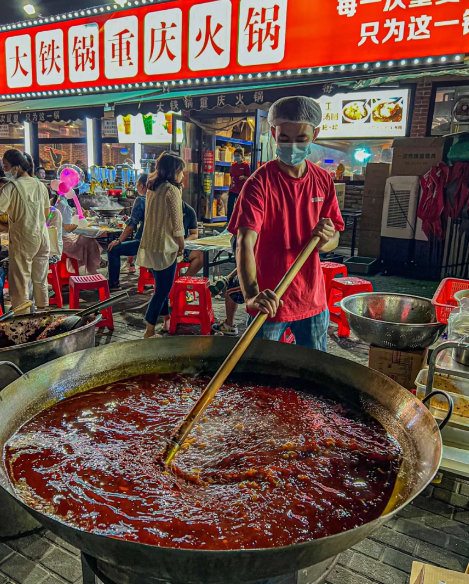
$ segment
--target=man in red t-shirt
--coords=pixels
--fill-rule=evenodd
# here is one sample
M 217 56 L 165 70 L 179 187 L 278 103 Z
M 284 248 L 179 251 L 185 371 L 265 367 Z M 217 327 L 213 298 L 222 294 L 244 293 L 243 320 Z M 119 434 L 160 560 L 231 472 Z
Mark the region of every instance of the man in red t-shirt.
M 237 236 L 237 257 L 238 275 L 250 317 L 261 311 L 269 316 L 258 336 L 279 341 L 286 329 L 290 327 L 298 344 L 325 351 L 327 350 L 327 331 L 329 320 L 324 282 L 318 251 L 331 251 L 337 247 L 344 224 L 338 205 L 333 182 L 329 174 L 306 159 L 319 132 L 322 114 L 319 104 L 310 98 L 300 96 L 283 98 L 272 105 L 268 118 L 273 136 L 277 143 L 277 158 L 260 167 L 246 182 L 242 190 L 228 227 L 229 231 Z M 294 280 L 281 301 L 273 291 L 305 245 L 314 236 L 319 236 L 320 243 Z
M 242 189 L 246 181 L 251 174 L 251 169 L 249 164 L 245 161 L 243 151 L 240 147 L 234 151 L 233 159 L 234 163 L 230 168 L 231 184 L 228 199 L 227 221 L 229 222 L 231 218 L 235 204 Z

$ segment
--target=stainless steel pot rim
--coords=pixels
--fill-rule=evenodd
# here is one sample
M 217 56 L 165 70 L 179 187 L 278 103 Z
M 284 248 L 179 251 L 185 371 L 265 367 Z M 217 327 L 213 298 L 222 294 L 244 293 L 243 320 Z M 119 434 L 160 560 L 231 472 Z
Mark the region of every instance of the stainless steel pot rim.
M 407 327 L 415 328 L 434 327 L 436 328 L 445 326 L 444 324 L 439 322 L 417 324 L 419 323 L 399 323 L 388 321 L 373 319 L 356 313 L 347 308 L 346 303 L 350 300 L 357 297 L 387 296 L 411 298 L 425 301 L 431 304 L 431 300 L 427 298 L 418 296 L 396 293 L 386 293 L 374 292 L 372 293 L 361 293 L 344 298 L 341 302 L 341 307 L 344 312 L 353 316 L 375 323 L 392 326 Z
M 115 541 L 127 546 L 136 546 L 139 548 L 143 547 L 148 550 L 157 549 L 166 551 L 170 553 L 182 555 L 188 553 L 202 556 L 206 555 L 217 556 L 221 558 L 240 553 L 254 554 L 285 551 L 289 549 L 293 546 L 297 549 L 302 548 L 307 549 L 314 539 L 304 542 L 266 548 L 244 548 L 228 550 L 195 549 L 187 548 L 178 548 L 146 544 L 137 541 L 133 541 L 117 538 L 113 538 Z M 33 507 L 30 507 L 21 501 L 15 494 L 9 491 L 20 504 L 26 509 L 33 512 L 37 516 L 39 515 L 58 523 L 71 530 L 78 531 L 85 534 L 105 540 L 112 538 L 112 536 L 92 532 L 67 524 L 53 516 L 44 514 Z M 382 521 L 383 517 L 393 517 L 401 509 L 398 507 L 392 511 L 371 521 L 347 531 L 356 533 L 362 529 L 366 529 L 370 524 Z M 323 542 L 327 542 L 331 541 L 336 537 L 343 533 L 339 533 L 319 538 Z M 427 487 L 423 487 L 421 491 L 417 493 L 406 502 L 407 506 Z M 443 454 L 441 454 L 439 464 L 441 464 Z
M 439 468 L 443 446 L 437 424 L 427 408 L 409 392 L 390 379 L 357 363 L 294 345 L 285 345 L 280 356 L 275 349 L 279 344 L 272 341 L 255 340 L 238 365 L 237 373 L 244 375 L 267 374 L 277 383 L 278 379 L 301 381 L 301 389 L 305 380 L 328 386 L 332 383 L 339 396 L 349 398 L 377 418 L 400 443 L 405 454 L 393 494 L 383 515 L 352 530 L 287 546 L 213 551 L 200 546 L 189 548 L 159 547 L 142 543 L 123 540 L 77 529 L 67 524 L 67 518 L 59 521 L 52 515 L 43 515 L 18 500 L 2 463 L 0 469 L 0 486 L 37 520 L 65 541 L 106 564 L 123 569 L 122 574 L 140 576 L 142 581 L 184 582 L 189 580 L 193 584 L 240 584 L 252 581 L 261 581 L 315 565 L 353 546 L 390 520 L 429 484 Z M 17 429 L 38 412 L 68 395 L 144 373 L 169 372 L 212 374 L 218 368 L 237 340 L 226 337 L 177 337 L 173 338 L 127 341 L 71 353 L 33 370 L 7 387 L 0 405 L 0 445 L 4 444 Z
M 27 343 L 22 343 L 8 347 L 0 348 L 0 354 L 3 359 L 6 352 L 19 349 L 26 346 L 31 347 L 44 343 L 53 339 L 59 339 L 64 337 L 73 335 L 91 326 L 94 326 L 102 320 L 102 315 L 100 312 L 92 321 L 85 325 L 76 329 L 51 338 L 34 341 Z M 19 320 L 21 318 L 26 316 L 30 317 L 39 316 L 47 314 L 52 314 L 56 313 L 57 315 L 76 314 L 78 310 L 63 309 L 65 310 L 57 309 L 59 310 L 37 312 L 32 314 L 24 315 L 19 315 L 15 317 L 10 321 L 6 322 L 14 322 L 15 319 Z
M 76 531 L 103 540 L 112 539 L 120 544 L 148 550 L 156 549 L 165 551 L 172 554 L 184 555 L 186 553 L 193 555 L 225 558 L 237 554 L 246 554 L 277 552 L 285 551 L 293 547 L 307 550 L 313 541 L 320 541 L 331 542 L 343 533 L 341 532 L 328 536 L 299 543 L 293 543 L 289 545 L 264 548 L 258 548 L 223 550 L 180 548 L 153 545 L 118 538 L 85 530 L 71 525 L 64 522 L 54 516 L 45 514 L 38 510 L 25 504 L 17 495 L 9 480 L 7 488 L 0 486 L 8 492 L 26 509 L 33 512 L 35 516 L 41 516 L 49 521 L 53 521 L 72 531 Z M 355 533 L 377 522 L 382 522 L 384 518 L 391 518 L 398 513 L 402 504 L 372 521 L 363 524 L 348 531 Z M 428 408 L 424 408 L 425 415 L 434 425 L 433 435 L 441 434 L 436 420 Z M 161 339 L 149 339 L 137 341 L 144 344 L 172 342 L 171 336 L 166 336 Z M 405 507 L 409 504 L 423 492 L 428 485 L 425 485 L 406 500 Z M 45 363 L 32 371 L 25 374 L 27 376 L 48 367 L 51 363 Z M 270 345 L 274 348 L 279 342 L 262 339 L 257 341 Z M 387 376 L 373 369 L 375 375 L 389 381 Z M 443 455 L 443 450 L 441 447 L 437 468 L 441 466 Z M 359 363 L 353 362 L 354 366 L 366 370 L 370 369 Z M 417 397 L 410 395 L 412 401 L 421 404 L 421 402 Z M 98 352 L 108 346 L 104 345 L 93 349 Z M 226 339 L 232 341 L 230 337 L 221 337 L 222 342 Z M 122 344 L 132 344 L 136 341 L 126 341 Z M 97 554 L 97 559 L 107 560 Z M 76 355 L 83 354 L 86 350 L 76 353 Z M 195 336 L 191 339 L 207 338 Z M 0 462 L 3 466 L 3 456 Z

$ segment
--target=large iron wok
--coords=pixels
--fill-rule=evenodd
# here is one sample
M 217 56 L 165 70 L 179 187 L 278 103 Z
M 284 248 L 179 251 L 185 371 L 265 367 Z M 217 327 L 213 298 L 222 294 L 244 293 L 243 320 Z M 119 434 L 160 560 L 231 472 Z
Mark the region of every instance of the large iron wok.
M 114 218 L 118 216 L 122 211 L 125 208 L 121 206 L 117 206 L 113 208 L 110 208 L 90 207 L 90 210 L 94 212 L 94 214 L 102 218 Z
M 313 566 L 326 565 L 338 554 L 367 537 L 393 517 L 399 508 L 407 504 L 427 486 L 438 470 L 442 454 L 442 442 L 437 423 L 423 404 L 395 382 L 377 372 L 347 360 L 293 345 L 279 345 L 269 341 L 255 340 L 234 370 L 236 374 L 262 374 L 267 382 L 296 384 L 311 381 L 312 386 L 327 388 L 337 399 L 351 401 L 368 411 L 400 442 L 404 455 L 393 495 L 384 513 L 379 519 L 352 530 L 301 544 L 275 548 L 226 551 L 175 549 L 128 542 L 77 530 L 30 508 L 32 515 L 42 524 L 64 540 L 97 559 L 98 568 L 107 577 L 124 584 L 155 584 L 162 581 L 191 584 L 237 584 L 270 578 Z M 120 343 L 74 353 L 42 366 L 17 380 L 2 391 L 0 405 L 0 448 L 30 418 L 62 397 L 143 373 L 162 372 L 189 372 L 214 373 L 235 343 L 236 339 L 213 337 L 180 337 Z M 2 461 L 0 468 L 0 487 L 15 497 Z
M 23 343 L 10 346 L 5 346 L 9 342 L 4 332 L 13 325 L 26 325 L 41 319 L 45 315 L 52 314 L 56 317 L 76 314 L 77 310 L 63 310 L 55 310 L 48 313 L 44 312 L 31 314 L 19 315 L 7 321 L 0 323 L 0 360 L 12 362 L 25 373 L 45 363 L 71 353 L 94 347 L 96 324 L 103 318 L 99 312 L 94 318 L 89 318 L 88 324 L 72 331 L 43 340 Z M 16 379 L 18 377 L 11 370 L 2 368 L 0 380 L 0 390 Z M 38 329 L 37 336 L 42 329 Z

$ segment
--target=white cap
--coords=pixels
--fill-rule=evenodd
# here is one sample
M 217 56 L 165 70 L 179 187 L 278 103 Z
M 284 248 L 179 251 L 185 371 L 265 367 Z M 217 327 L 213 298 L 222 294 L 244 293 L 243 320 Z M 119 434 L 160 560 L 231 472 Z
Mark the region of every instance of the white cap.
M 294 96 L 292 97 L 284 97 L 275 102 L 271 107 L 268 114 L 268 121 L 271 126 L 277 126 L 288 122 L 309 124 L 316 128 L 322 123 L 322 111 L 318 102 L 311 98 L 304 96 Z

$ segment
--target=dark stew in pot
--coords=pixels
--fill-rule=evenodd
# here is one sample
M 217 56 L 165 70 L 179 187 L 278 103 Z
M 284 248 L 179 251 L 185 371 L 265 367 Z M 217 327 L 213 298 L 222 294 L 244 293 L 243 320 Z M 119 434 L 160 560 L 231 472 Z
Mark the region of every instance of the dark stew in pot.
M 80 529 L 117 538 L 160 546 L 216 550 L 277 547 L 302 542 L 348 530 L 380 517 L 393 491 L 401 454 L 399 445 L 374 418 L 364 412 L 309 392 L 291 388 L 262 386 L 241 382 L 226 383 L 175 459 L 172 471 L 166 471 L 155 462 L 171 432 L 189 410 L 207 383 L 207 378 L 152 374 L 117 382 L 64 399 L 35 416 L 10 439 L 5 448 L 5 464 L 17 494 L 27 505 Z

